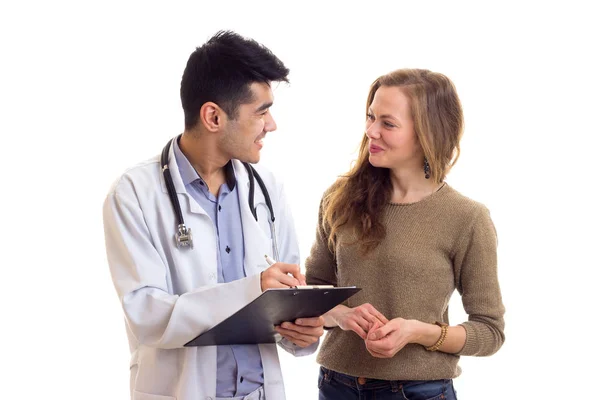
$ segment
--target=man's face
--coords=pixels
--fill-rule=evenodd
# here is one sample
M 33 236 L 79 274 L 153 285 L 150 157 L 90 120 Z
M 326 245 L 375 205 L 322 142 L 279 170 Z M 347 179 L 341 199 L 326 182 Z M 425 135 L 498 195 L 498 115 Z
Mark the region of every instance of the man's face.
M 273 94 L 269 84 L 256 82 L 249 86 L 253 95 L 251 103 L 239 105 L 237 119 L 228 119 L 222 136 L 219 145 L 223 152 L 233 159 L 237 159 L 243 162 L 256 163 L 260 160 L 260 151 L 263 145 L 262 140 L 268 132 L 276 130 L 277 126 L 270 112 L 270 108 L 273 103 Z

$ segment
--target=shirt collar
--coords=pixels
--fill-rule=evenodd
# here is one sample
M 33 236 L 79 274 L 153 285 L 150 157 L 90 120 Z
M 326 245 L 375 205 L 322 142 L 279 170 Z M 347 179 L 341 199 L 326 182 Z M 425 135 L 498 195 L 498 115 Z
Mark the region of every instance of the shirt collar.
M 179 137 L 174 143 L 174 152 L 180 174 L 183 182 L 186 186 L 199 179 L 205 183 L 203 179 L 202 179 L 181 150 L 179 146 Z M 236 182 L 236 177 L 232 161 L 230 160 L 225 166 L 225 170 L 226 182 L 230 191 L 234 190 Z

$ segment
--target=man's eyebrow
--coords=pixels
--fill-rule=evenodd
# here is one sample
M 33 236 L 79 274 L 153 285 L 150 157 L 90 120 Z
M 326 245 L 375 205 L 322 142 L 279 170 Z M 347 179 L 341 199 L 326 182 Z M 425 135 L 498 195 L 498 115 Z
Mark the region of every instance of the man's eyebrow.
M 273 105 L 273 102 L 269 102 L 262 105 L 258 108 L 257 108 L 255 112 L 259 113 L 269 108 Z

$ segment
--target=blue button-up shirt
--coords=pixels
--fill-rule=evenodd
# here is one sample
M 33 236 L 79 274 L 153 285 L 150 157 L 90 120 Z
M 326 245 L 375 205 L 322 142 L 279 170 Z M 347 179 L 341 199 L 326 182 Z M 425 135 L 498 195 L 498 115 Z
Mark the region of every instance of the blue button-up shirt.
M 210 192 L 208 186 L 190 163 L 181 150 L 176 139 L 174 149 L 178 168 L 187 192 L 193 197 L 212 219 L 217 233 L 217 275 L 219 284 L 245 278 L 244 263 L 244 246 L 239 197 L 237 192 L 235 175 L 231 161 L 225 166 L 226 174 L 226 183 L 221 186 L 217 198 Z M 258 345 L 222 345 L 217 347 L 217 397 L 245 396 L 261 386 L 264 381 L 263 370 Z

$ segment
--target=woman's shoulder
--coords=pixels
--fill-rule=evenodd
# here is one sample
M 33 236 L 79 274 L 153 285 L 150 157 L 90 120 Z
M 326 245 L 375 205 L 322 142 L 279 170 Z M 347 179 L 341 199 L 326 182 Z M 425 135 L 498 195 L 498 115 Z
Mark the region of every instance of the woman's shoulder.
M 444 202 L 446 206 L 451 208 L 457 212 L 461 211 L 470 215 L 478 215 L 482 213 L 489 213 L 488 207 L 483 203 L 464 194 L 446 183 Z
M 448 186 L 446 196 L 446 201 L 442 203 L 441 209 L 438 214 L 439 218 L 448 224 L 453 227 L 455 233 L 460 237 L 466 232 L 477 227 L 484 229 L 489 232 L 494 231 L 494 227 L 489 209 L 485 204 L 468 196 L 453 188 Z

